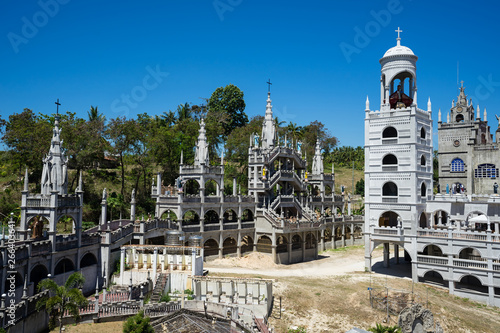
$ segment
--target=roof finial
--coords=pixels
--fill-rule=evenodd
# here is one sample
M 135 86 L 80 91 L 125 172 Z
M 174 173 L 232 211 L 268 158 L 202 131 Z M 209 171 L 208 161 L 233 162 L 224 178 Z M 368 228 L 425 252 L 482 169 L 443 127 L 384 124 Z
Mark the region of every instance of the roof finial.
M 267 83 L 268 85 L 268 93 L 270 93 L 270 87 L 272 84 L 269 78 Z
M 399 26 L 397 30 L 394 31 L 398 33 L 397 42 L 398 47 L 400 44 L 401 39 L 400 37 L 400 33 L 404 31 L 400 30 L 400 28 Z
M 62 104 L 59 103 L 59 99 L 56 99 L 58 100 L 54 103 L 57 105 L 56 114 L 59 115 L 58 112 L 59 106 Z

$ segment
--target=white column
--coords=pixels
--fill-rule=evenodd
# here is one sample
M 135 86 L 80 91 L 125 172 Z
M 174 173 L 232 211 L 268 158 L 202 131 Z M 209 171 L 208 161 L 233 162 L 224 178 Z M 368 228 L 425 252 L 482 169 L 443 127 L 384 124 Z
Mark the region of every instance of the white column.
M 121 251 L 120 256 L 120 275 L 121 285 L 125 284 L 124 283 L 125 262 L 125 248 L 122 247 L 120 250 Z
M 157 282 L 156 281 L 157 271 L 157 264 L 158 252 L 157 248 L 155 248 L 152 260 L 153 270 L 153 281 Z

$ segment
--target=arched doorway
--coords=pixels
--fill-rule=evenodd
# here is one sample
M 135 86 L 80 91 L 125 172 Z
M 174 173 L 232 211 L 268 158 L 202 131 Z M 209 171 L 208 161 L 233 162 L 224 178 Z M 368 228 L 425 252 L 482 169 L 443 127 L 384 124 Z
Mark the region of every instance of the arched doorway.
M 242 239 L 241 244 L 241 254 L 242 254 L 253 251 L 253 247 L 254 243 L 252 237 L 248 236 L 244 236 Z
M 57 264 L 54 270 L 54 275 L 58 275 L 73 271 L 75 268 L 73 263 L 70 259 L 66 258 L 62 258 Z
M 226 238 L 223 243 L 223 255 L 237 254 L 237 243 L 235 239 L 231 237 L 227 238 Z
M 395 227 L 398 225 L 398 221 L 399 215 L 396 213 L 392 211 L 387 211 L 382 214 L 379 219 L 379 226 L 382 227 Z
M 272 253 L 272 241 L 269 237 L 264 235 L 259 238 L 257 244 L 257 251 L 259 252 L 268 253 Z
M 219 246 L 217 241 L 213 239 L 208 239 L 204 244 L 204 256 L 207 257 L 211 256 L 218 255 L 219 251 Z
M 30 273 L 30 277 L 29 281 L 34 284 L 33 285 L 35 289 L 33 290 L 38 291 L 37 287 L 39 282 L 46 278 L 48 275 L 48 270 L 45 265 L 39 264 L 35 266 L 34 266 Z

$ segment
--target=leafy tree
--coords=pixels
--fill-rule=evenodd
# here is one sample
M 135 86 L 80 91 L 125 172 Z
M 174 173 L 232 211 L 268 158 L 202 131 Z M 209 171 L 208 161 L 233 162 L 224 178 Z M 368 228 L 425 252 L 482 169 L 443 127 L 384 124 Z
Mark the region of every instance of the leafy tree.
M 138 139 L 139 132 L 137 130 L 137 124 L 134 119 L 128 120 L 124 117 L 119 117 L 111 120 L 106 133 L 112 144 L 112 152 L 117 155 L 120 161 L 121 173 L 121 195 L 124 196 L 125 180 L 125 156 L 132 151 L 133 146 Z
M 128 318 L 126 322 L 124 322 L 123 327 L 123 333 L 154 333 L 154 329 L 150 326 L 150 318 L 144 316 L 144 312 L 145 311 L 141 310 L 134 316 Z
M 433 152 L 433 180 L 436 185 L 436 187 L 439 182 L 439 167 L 438 152 L 439 151 L 435 150 Z
M 360 179 L 357 183 L 356 181 L 355 189 L 355 193 L 356 195 L 360 195 L 364 196 L 364 192 L 365 184 L 364 179 Z
M 237 86 L 230 84 L 226 86 L 217 88 L 212 94 L 208 102 L 208 109 L 212 112 L 216 113 L 220 112 L 227 116 L 226 120 L 222 123 L 223 131 L 223 137 L 227 138 L 232 131 L 236 128 L 244 126 L 248 123 L 248 117 L 244 111 L 246 106 L 243 98 L 244 94 Z
M 80 289 L 84 284 L 85 279 L 81 273 L 76 272 L 70 275 L 63 286 L 58 286 L 53 280 L 49 279 L 42 280 L 38 285 L 38 290 L 40 291 L 46 289 L 50 291 L 53 296 L 49 297 L 49 296 L 43 298 L 38 301 L 36 306 L 38 311 L 44 306 L 49 315 L 49 327 L 51 330 L 55 328 L 56 324 L 56 320 L 59 320 L 59 332 L 62 332 L 62 319 L 66 311 L 77 319 L 79 318 L 79 309 L 82 307 L 87 305 L 88 301 L 83 295 Z
M 19 171 L 20 175 L 24 172 L 24 168 L 28 166 L 32 179 L 30 181 L 40 182 L 43 165 L 41 162 L 43 158 L 48 151 L 52 132 L 50 123 L 46 119 L 42 119 L 29 109 L 24 109 L 23 113 L 10 115 L 8 121 L 4 121 L 5 127 L 2 139 L 9 149 L 10 160 Z

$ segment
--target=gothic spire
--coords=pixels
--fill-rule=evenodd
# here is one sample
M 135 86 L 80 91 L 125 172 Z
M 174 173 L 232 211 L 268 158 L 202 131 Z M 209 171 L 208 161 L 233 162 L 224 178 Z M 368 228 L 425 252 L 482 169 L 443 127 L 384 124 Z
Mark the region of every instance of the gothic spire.
M 50 194 L 50 191 L 57 191 L 61 194 L 67 194 L 67 185 L 68 181 L 67 168 L 67 161 L 62 148 L 62 142 L 60 138 L 61 129 L 59 129 L 59 115 L 57 110 L 53 131 L 49 152 L 43 160 L 43 167 L 41 183 L 41 192 L 46 195 Z M 60 104 L 56 101 L 57 106 L 58 108 Z
M 312 170 L 312 174 L 316 174 L 318 175 L 323 173 L 324 171 L 323 164 L 323 160 L 321 152 L 320 143 L 318 137 L 316 144 L 315 150 L 315 154 L 313 158 Z
M 194 165 L 199 165 L 204 164 L 208 166 L 209 165 L 209 161 L 208 144 L 206 136 L 205 123 L 203 118 L 202 118 L 200 123 L 200 127 L 197 145 L 196 146 Z
M 265 117 L 262 130 L 262 138 L 261 136 L 262 144 L 262 149 L 273 149 L 275 142 L 274 137 L 275 139 L 275 131 L 276 133 L 275 125 L 273 117 L 272 107 L 270 95 L 270 91 L 268 91 L 268 95 L 266 109 Z

